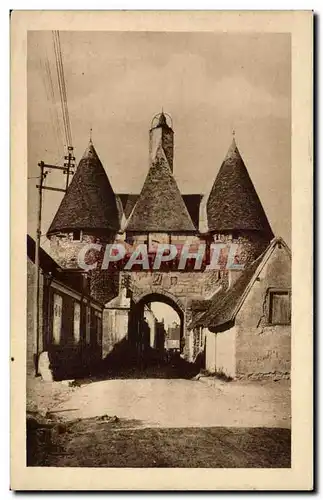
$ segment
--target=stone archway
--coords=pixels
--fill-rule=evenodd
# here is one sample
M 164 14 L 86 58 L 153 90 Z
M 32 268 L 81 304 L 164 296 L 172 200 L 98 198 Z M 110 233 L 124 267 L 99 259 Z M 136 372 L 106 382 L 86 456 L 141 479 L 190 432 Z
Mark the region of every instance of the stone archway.
M 165 301 L 164 302 L 172 306 L 176 311 L 178 308 L 179 314 L 185 314 L 185 306 L 182 300 L 163 288 L 151 286 L 149 289 L 135 293 L 134 292 L 132 296 L 133 302 L 137 304 L 142 301 L 145 300 L 145 301 L 149 299 L 149 297 L 158 297 L 161 302 Z
M 132 298 L 132 302 L 130 310 L 130 328 L 128 332 L 128 339 L 133 347 L 140 351 L 142 340 L 142 329 L 144 321 L 145 306 L 157 302 L 165 304 L 171 307 L 177 314 L 179 321 L 179 325 L 180 329 L 179 336 L 178 352 L 182 351 L 183 344 L 182 342 L 185 332 L 185 308 L 183 302 L 178 298 L 174 296 L 169 292 L 158 287 L 143 291 L 139 294 L 135 294 Z M 164 356 L 165 351 L 166 329 L 164 328 L 164 340 L 161 347 L 158 348 L 150 343 L 150 347 L 162 352 Z M 163 328 L 163 327 L 159 322 L 159 327 Z

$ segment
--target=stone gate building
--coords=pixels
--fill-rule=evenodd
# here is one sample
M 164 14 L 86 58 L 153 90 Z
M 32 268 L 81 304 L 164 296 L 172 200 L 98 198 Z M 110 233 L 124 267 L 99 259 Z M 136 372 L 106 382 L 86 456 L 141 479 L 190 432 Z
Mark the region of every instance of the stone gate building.
M 214 304 L 223 302 L 223 296 L 229 298 L 242 280 L 250 280 L 255 275 L 249 272 L 268 250 L 274 239 L 272 230 L 237 146 L 234 138 L 206 201 L 201 193 L 181 195 L 173 173 L 174 134 L 170 117 L 162 112 L 153 119 L 149 133 L 149 166 L 146 178 L 140 193 L 114 193 L 106 172 L 91 141 L 80 162 L 75 174 L 47 233 L 50 240 L 51 256 L 61 267 L 77 270 L 79 253 L 86 243 L 105 245 L 114 242 L 123 242 L 129 250 L 141 244 L 147 245 L 150 257 L 154 255 L 158 243 L 174 244 L 179 248 L 189 244 L 191 253 L 196 253 L 201 246 L 205 246 L 206 261 L 200 270 L 194 270 L 191 266 L 181 270 L 171 265 L 156 271 L 138 269 L 126 271 L 120 268 L 102 270 L 98 267 L 88 272 L 92 296 L 106 307 L 103 313 L 102 356 L 106 357 L 118 344 L 125 343 L 135 350 L 139 340 L 145 306 L 156 300 L 169 304 L 177 311 L 181 322 L 181 347 L 183 357 L 194 363 L 201 353 L 206 359 L 210 371 L 223 370 L 236 377 L 237 371 L 215 364 L 215 343 L 210 339 L 219 335 L 206 329 L 210 319 L 209 310 L 214 310 Z M 284 302 L 277 306 L 276 316 L 286 335 L 290 339 L 290 316 L 286 311 L 291 305 Z M 284 286 L 280 288 L 282 295 L 286 290 L 290 301 L 290 252 L 288 258 L 277 272 L 285 275 Z M 229 247 L 233 242 L 238 246 L 234 261 L 240 265 L 233 269 L 226 269 Z M 284 342 L 282 375 L 289 372 L 290 354 L 290 342 Z M 206 269 L 216 245 L 219 245 L 219 267 L 211 270 Z M 267 298 L 269 289 L 277 289 L 275 272 L 271 282 L 267 284 L 263 292 Z M 226 346 L 230 352 L 235 349 L 235 339 L 231 336 Z M 240 371 L 240 375 L 248 375 L 250 369 L 255 374 L 258 367 Z M 93 258 L 102 263 L 102 252 L 97 252 Z M 280 349 L 280 338 L 276 336 L 276 351 Z M 202 229 L 202 219 L 207 219 L 207 229 Z M 280 371 L 274 358 L 275 374 Z M 270 353 L 266 362 L 270 369 Z M 253 315 L 251 306 L 248 314 Z

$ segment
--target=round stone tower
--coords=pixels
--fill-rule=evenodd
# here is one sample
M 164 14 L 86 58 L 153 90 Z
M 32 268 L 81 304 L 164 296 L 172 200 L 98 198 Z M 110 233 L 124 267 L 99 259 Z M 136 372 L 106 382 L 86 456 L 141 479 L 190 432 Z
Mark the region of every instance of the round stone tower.
M 238 243 L 238 260 L 240 264 L 246 266 L 258 257 L 266 248 L 274 236 L 266 215 L 235 141 L 233 136 L 232 143 L 218 173 L 207 201 L 207 213 L 208 229 L 211 239 L 215 243 Z
M 86 244 L 91 243 L 101 244 L 103 249 L 106 244 L 114 241 L 116 234 L 120 228 L 120 216 L 115 195 L 105 171 L 93 145 L 91 140 L 80 161 L 75 174 L 64 196 L 46 235 L 50 240 L 50 254 L 62 268 L 69 269 L 79 269 L 78 256 Z M 102 272 L 96 271 L 91 273 L 91 287 L 94 294 L 98 277 L 102 278 Z

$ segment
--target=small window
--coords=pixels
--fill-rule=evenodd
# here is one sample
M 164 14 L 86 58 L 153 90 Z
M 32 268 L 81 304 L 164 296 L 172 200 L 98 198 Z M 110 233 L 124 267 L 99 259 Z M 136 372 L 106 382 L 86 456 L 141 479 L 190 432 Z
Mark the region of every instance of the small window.
M 128 235 L 127 233 L 126 238 L 125 240 L 127 244 L 132 245 L 134 244 L 134 236 L 132 235 Z
M 81 230 L 74 230 L 72 233 L 72 237 L 73 241 L 81 241 L 81 235 L 82 237 Z
M 269 293 L 269 324 L 278 325 L 286 325 L 291 323 L 291 296 L 290 291 L 286 290 L 271 290 Z

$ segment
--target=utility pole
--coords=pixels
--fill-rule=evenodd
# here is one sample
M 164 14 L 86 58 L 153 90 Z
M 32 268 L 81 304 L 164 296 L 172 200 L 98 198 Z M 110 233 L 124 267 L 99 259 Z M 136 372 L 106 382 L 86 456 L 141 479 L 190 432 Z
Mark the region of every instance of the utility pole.
M 46 164 L 42 161 L 37 164 L 40 168 L 40 183 L 36 187 L 38 190 L 38 204 L 37 223 L 35 249 L 35 277 L 34 300 L 34 337 L 36 340 L 36 348 L 35 371 L 37 376 L 39 373 L 38 366 L 40 351 L 40 257 L 41 224 L 42 220 L 42 194 L 43 190 L 57 191 L 66 193 L 70 175 L 74 175 L 70 168 L 74 167 L 74 156 L 72 156 L 71 151 L 73 151 L 73 147 L 68 147 L 69 153 L 67 157 L 65 156 L 68 162 L 64 163 L 64 167 L 54 165 Z M 48 173 L 47 169 L 54 169 L 63 171 L 64 174 L 67 174 L 66 185 L 66 189 L 44 186 L 44 181 Z
M 73 146 L 68 146 L 68 155 L 65 155 L 64 158 L 68 162 L 64 162 L 64 167 L 66 167 L 64 174 L 66 174 L 66 190 L 67 190 L 69 183 L 69 177 L 71 173 L 70 170 L 75 167 L 74 161 L 75 163 L 75 158 L 72 153 L 74 149 Z

